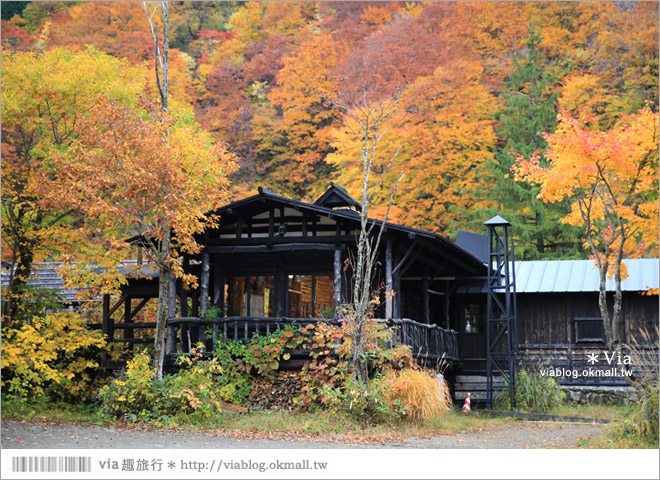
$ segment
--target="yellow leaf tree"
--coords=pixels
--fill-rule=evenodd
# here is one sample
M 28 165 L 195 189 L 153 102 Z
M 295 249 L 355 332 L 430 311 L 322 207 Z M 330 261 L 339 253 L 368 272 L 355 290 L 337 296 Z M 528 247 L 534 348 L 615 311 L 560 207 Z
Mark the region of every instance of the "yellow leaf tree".
M 91 48 L 76 52 L 61 47 L 39 54 L 28 52 L 11 53 L 2 48 L 2 260 L 11 262 L 10 281 L 3 308 L 4 320 L 10 323 L 16 306 L 14 297 L 25 283 L 31 271 L 33 263 L 77 247 L 79 243 L 71 226 L 75 220 L 66 207 L 58 211 L 44 209 L 38 201 L 43 186 L 39 179 L 44 172 L 51 172 L 53 153 L 66 150 L 77 134 L 74 128 L 81 119 L 89 114 L 89 109 L 100 93 L 123 103 L 133 103 L 143 85 L 144 69 L 129 66 L 127 62 L 107 55 Z

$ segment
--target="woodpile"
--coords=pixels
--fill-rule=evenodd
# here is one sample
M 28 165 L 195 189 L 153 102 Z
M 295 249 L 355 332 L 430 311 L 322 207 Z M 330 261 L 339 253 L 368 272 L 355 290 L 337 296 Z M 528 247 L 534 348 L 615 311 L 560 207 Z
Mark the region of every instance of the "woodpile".
M 248 400 L 248 405 L 250 409 L 284 410 L 293 410 L 298 408 L 293 399 L 301 395 L 301 390 L 304 384 L 300 376 L 300 370 L 277 371 L 273 379 L 259 376 L 253 378 L 253 389 Z

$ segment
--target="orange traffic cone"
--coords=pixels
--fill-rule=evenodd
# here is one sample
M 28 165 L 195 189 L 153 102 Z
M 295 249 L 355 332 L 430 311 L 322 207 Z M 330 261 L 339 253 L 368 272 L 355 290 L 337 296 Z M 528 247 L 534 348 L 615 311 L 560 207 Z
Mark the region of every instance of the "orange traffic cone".
M 470 393 L 468 393 L 465 399 L 464 406 L 463 404 L 462 411 L 463 413 L 467 413 L 471 411 L 471 406 Z

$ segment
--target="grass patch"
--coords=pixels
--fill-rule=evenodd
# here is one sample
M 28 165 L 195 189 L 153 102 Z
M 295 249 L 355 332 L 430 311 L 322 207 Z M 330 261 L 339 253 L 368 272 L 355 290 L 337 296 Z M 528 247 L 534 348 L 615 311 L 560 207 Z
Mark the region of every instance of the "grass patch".
M 634 413 L 635 405 L 588 405 L 568 404 L 556 407 L 551 410 L 549 414 L 564 416 L 579 417 L 593 420 L 598 419 L 602 419 L 617 422 L 630 418 Z
M 274 412 L 265 410 L 241 414 L 218 413 L 217 415 L 200 417 L 193 412 L 188 414 L 182 412 L 176 415 L 165 425 L 158 422 L 142 423 L 144 425 L 156 427 L 171 427 L 189 430 L 203 430 L 224 429 L 239 437 L 244 434 L 252 434 L 268 436 L 293 435 L 312 437 L 329 437 L 349 441 L 382 441 L 410 437 L 427 437 L 435 435 L 448 435 L 485 429 L 492 429 L 517 423 L 517 419 L 505 417 L 491 417 L 474 410 L 468 414 L 463 414 L 457 406 L 445 415 L 434 416 L 423 422 L 407 421 L 390 424 L 369 424 L 357 420 L 349 414 L 338 412 L 331 414 L 321 409 L 309 412 Z M 98 405 L 78 403 L 74 404 L 38 402 L 29 403 L 13 398 L 2 398 L 2 418 L 35 421 L 44 421 L 88 425 L 125 425 L 120 421 L 103 419 Z M 634 412 L 634 406 L 610 405 L 563 405 L 552 410 L 550 414 L 595 419 L 606 419 L 618 422 L 631 418 Z M 657 444 L 641 441 L 631 436 L 622 436 L 616 424 L 606 427 L 603 435 L 597 438 L 580 441 L 578 445 L 584 448 L 659 448 Z
M 24 400 L 14 397 L 3 397 L 1 403 L 2 415 L 3 419 L 11 419 L 41 421 L 47 421 L 68 423 L 98 425 L 102 425 L 110 423 L 102 418 L 100 414 L 100 409 L 97 405 L 81 403 L 51 402 L 41 401 L 32 402 L 28 403 Z
M 299 433 L 309 435 L 366 436 L 372 438 L 382 438 L 424 436 L 472 431 L 513 422 L 514 420 L 506 418 L 494 418 L 474 412 L 466 416 L 456 409 L 444 415 L 431 417 L 423 422 L 400 422 L 392 425 L 384 424 L 367 424 L 356 421 L 354 417 L 341 412 L 334 412 L 330 416 L 327 411 L 321 410 L 313 412 L 298 413 L 282 412 L 255 412 L 244 415 L 238 415 L 227 418 L 224 428 L 255 432 L 268 432 Z
M 259 411 L 242 414 L 219 413 L 213 417 L 205 416 L 201 418 L 193 412 L 188 414 L 182 412 L 174 416 L 166 424 L 156 421 L 142 424 L 157 427 L 171 427 L 183 429 L 210 430 L 220 428 L 245 432 L 294 434 L 317 436 L 354 437 L 368 437 L 374 439 L 401 438 L 405 437 L 460 433 L 515 422 L 514 419 L 482 415 L 476 411 L 463 415 L 457 407 L 445 415 L 431 417 L 423 422 L 410 421 L 391 424 L 366 424 L 345 413 L 337 412 L 330 414 L 325 409 L 308 412 L 285 412 Z M 45 402 L 30 403 L 14 398 L 7 398 L 2 400 L 2 415 L 4 419 L 12 419 L 34 421 L 45 421 L 87 425 L 109 425 L 122 426 L 124 422 L 117 420 L 110 420 L 102 416 L 98 405 L 78 403 L 74 404 Z

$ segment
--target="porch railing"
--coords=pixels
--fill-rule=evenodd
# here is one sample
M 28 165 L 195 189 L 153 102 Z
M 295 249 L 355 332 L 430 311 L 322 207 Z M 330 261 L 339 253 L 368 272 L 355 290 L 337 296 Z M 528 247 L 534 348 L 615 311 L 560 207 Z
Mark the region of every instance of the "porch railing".
M 410 345 L 414 356 L 419 357 L 425 357 L 429 359 L 438 359 L 443 356 L 449 360 L 459 360 L 458 341 L 458 332 L 448 329 L 443 328 L 437 325 L 420 323 L 410 319 L 395 319 L 390 321 L 394 326 L 397 333 L 397 340 L 403 344 Z
M 291 325 L 299 327 L 320 322 L 339 324 L 336 320 L 305 318 L 273 317 L 230 317 L 206 320 L 196 317 L 179 317 L 168 319 L 168 353 L 172 354 L 177 353 L 176 344 L 180 345 L 180 353 L 187 353 L 199 342 L 206 343 L 209 335 L 212 339 L 210 347 L 213 348 L 219 339 L 223 341 L 229 340 L 248 341 L 255 335 L 267 335 Z M 388 322 L 394 326 L 397 341 L 411 346 L 412 353 L 416 358 L 438 359 L 443 356 L 449 360 L 458 360 L 458 336 L 457 332 L 434 325 L 423 324 L 410 319 L 395 319 Z

